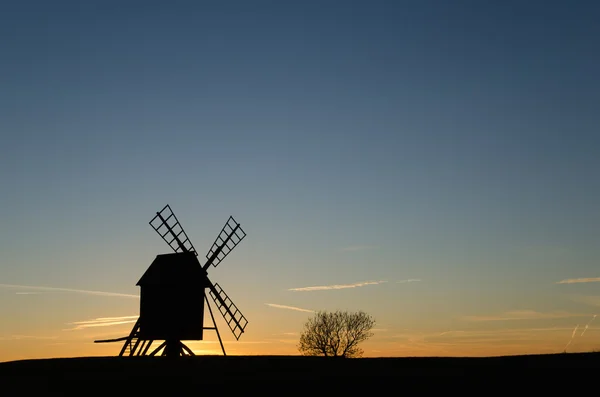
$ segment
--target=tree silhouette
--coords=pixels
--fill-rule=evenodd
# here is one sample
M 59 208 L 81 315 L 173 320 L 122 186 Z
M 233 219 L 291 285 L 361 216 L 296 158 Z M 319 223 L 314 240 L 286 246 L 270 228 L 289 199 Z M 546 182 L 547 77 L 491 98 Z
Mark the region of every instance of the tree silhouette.
M 303 355 L 310 356 L 341 357 L 361 357 L 364 351 L 358 347 L 358 344 L 366 340 L 374 334 L 370 331 L 375 323 L 373 317 L 361 311 L 357 312 L 337 311 L 333 312 L 319 311 L 304 324 L 304 328 L 299 341 L 298 349 Z

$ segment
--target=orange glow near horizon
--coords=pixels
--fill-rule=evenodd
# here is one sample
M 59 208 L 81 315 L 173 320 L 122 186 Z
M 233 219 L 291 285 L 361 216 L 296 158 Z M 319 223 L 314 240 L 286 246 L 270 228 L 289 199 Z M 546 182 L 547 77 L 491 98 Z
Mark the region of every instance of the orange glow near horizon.
M 401 316 L 393 314 L 397 307 L 380 305 L 373 301 L 371 308 L 376 321 L 372 337 L 361 345 L 365 357 L 452 356 L 470 356 L 474 357 L 592 351 L 599 350 L 600 323 L 595 323 L 596 316 L 579 310 L 537 311 L 533 310 L 471 311 L 469 315 L 433 315 L 427 312 L 415 312 Z M 2 304 L 6 313 L 0 338 L 0 361 L 58 357 L 117 356 L 124 342 L 94 344 L 94 340 L 117 338 L 127 336 L 138 317 L 140 300 L 134 295 L 123 294 L 117 295 L 103 294 L 97 290 L 53 289 L 21 286 L 15 287 L 5 285 L 0 291 Z M 218 311 L 216 321 L 228 355 L 299 355 L 297 347 L 299 336 L 305 322 L 319 305 L 320 293 L 326 286 L 320 286 L 316 292 L 309 288 L 302 288 L 302 301 L 265 298 L 266 303 L 250 298 L 238 301 L 250 322 L 240 340 L 236 341 Z M 368 299 L 380 290 L 383 295 L 377 299 L 384 301 L 386 283 L 362 282 L 350 284 L 335 284 L 334 293 L 327 295 L 335 304 L 335 297 L 349 291 L 345 299 L 352 303 L 353 296 L 361 296 L 360 304 L 369 305 Z M 222 355 L 216 334 L 213 330 L 206 330 L 203 341 L 186 341 L 186 345 L 197 354 Z M 205 312 L 205 327 L 213 326 L 209 315 Z M 420 324 L 421 328 L 406 326 L 410 324 Z
M 361 346 L 364 350 L 364 357 L 417 357 L 438 356 L 471 357 L 558 353 L 563 352 L 574 331 L 566 328 L 525 328 L 485 331 L 452 331 L 427 333 L 406 331 L 402 334 L 387 330 L 375 331 L 375 335 Z M 0 339 L 0 361 L 61 357 L 106 356 L 117 356 L 121 348 L 122 342 L 94 344 L 92 338 L 81 335 L 76 337 L 29 335 L 16 335 L 11 338 Z M 297 336 L 282 335 L 256 340 L 223 340 L 228 355 L 299 355 L 297 348 Z M 582 337 L 580 328 L 569 347 L 568 352 L 582 352 L 598 350 L 597 338 L 600 333 L 600 328 L 589 327 Z M 189 341 L 185 344 L 198 355 L 222 355 L 217 339 L 202 341 Z

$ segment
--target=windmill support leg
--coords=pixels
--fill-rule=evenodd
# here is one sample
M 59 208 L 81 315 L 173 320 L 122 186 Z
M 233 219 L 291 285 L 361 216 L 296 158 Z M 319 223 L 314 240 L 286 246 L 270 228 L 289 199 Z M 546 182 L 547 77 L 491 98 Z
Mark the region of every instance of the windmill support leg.
M 195 354 L 189 347 L 182 343 L 181 342 L 182 350 L 183 354 L 184 356 L 186 351 L 189 356 L 195 356 Z
M 147 342 L 147 340 L 142 340 L 140 345 L 139 346 L 135 355 L 138 356 L 140 356 L 144 349 Z
M 132 341 L 135 337 L 136 336 L 139 329 L 140 323 L 139 325 L 140 319 L 138 318 L 130 334 L 124 344 L 119 354 L 119 356 L 123 356 L 128 345 L 130 346 Z
M 153 340 L 148 340 L 148 342 L 145 347 L 142 353 L 140 354 L 143 356 L 145 356 L 147 353 L 149 349 L 153 342 Z
M 155 349 L 151 352 L 150 356 L 155 356 L 164 346 L 165 348 L 166 343 L 167 342 L 163 342 Z
M 131 348 L 130 352 L 130 356 L 134 356 L 136 351 L 137 350 L 141 340 L 139 339 L 137 339 L 133 347 Z
M 212 321 L 214 325 L 214 328 L 217 334 L 219 342 L 223 352 L 223 355 L 226 356 L 226 354 L 222 340 L 213 314 L 211 306 L 208 299 L 206 295 L 205 296 L 206 304 L 207 304 Z
M 166 341 L 165 349 L 164 354 L 168 357 L 179 357 L 181 354 L 181 342 L 178 340 L 171 339 Z

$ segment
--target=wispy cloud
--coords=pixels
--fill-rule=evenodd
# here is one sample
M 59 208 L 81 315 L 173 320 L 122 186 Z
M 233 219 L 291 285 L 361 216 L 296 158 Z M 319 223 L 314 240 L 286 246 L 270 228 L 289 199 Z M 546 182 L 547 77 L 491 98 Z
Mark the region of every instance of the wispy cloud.
M 296 336 L 300 335 L 296 332 L 282 332 L 284 333 L 280 333 L 272 334 L 272 336 L 282 336 L 280 335 L 287 336 Z
M 420 279 L 405 279 L 407 280 L 402 280 L 395 282 L 398 283 L 402 283 L 419 282 L 423 280 Z
M 261 341 L 236 341 L 236 344 L 267 344 L 271 342 L 268 340 L 263 340 Z
M 571 331 L 572 329 L 568 327 L 547 327 L 545 328 L 519 328 L 476 330 L 458 330 L 442 332 L 436 335 L 432 334 L 426 336 L 426 340 L 450 340 L 463 343 L 473 343 L 479 340 L 490 339 L 504 339 L 508 338 L 515 339 L 535 339 L 536 337 L 541 339 L 545 338 L 544 334 L 560 334 L 566 331 Z
M 583 283 L 600 282 L 600 277 L 595 277 L 593 278 L 585 278 L 565 279 L 555 283 L 557 284 L 566 284 Z
M 378 246 L 370 245 L 350 245 L 352 246 L 347 246 L 342 248 L 342 251 L 350 252 L 354 251 L 358 251 L 375 249 L 379 248 Z
M 4 284 L 0 284 L 0 287 L 8 288 L 29 289 L 35 290 L 39 292 L 17 292 L 17 294 L 30 294 L 46 292 L 63 292 L 78 293 L 92 295 L 105 296 L 118 297 L 135 298 L 139 299 L 138 295 L 109 292 L 102 291 L 84 290 L 77 289 L 63 288 L 40 286 L 28 286 L 20 285 Z
M 555 353 L 564 351 L 566 341 L 572 334 L 574 326 L 517 328 L 506 328 L 500 323 L 495 323 L 501 328 L 492 330 L 489 324 L 483 329 L 445 330 L 441 329 L 436 331 L 402 330 L 401 334 L 391 333 L 385 336 L 379 336 L 377 348 L 385 347 L 386 356 L 448 356 L 452 357 L 463 356 L 471 357 L 478 356 L 483 357 L 522 354 L 532 354 Z M 591 351 L 597 348 L 597 338 L 600 333 L 600 327 L 594 327 L 590 326 L 585 335 L 594 332 L 589 337 L 585 336 L 579 340 L 578 334 L 571 346 L 576 342 L 580 343 L 577 351 Z
M 132 323 L 136 321 L 139 316 L 134 315 L 132 316 L 110 317 L 95 318 L 96 319 L 67 323 L 76 326 L 73 328 L 65 329 L 65 331 L 79 330 L 88 328 L 103 327 L 119 325 L 123 324 Z
M 402 339 L 411 339 L 415 340 L 419 338 L 425 341 L 438 340 L 460 340 L 464 342 L 471 342 L 474 340 L 482 338 L 495 338 L 501 336 L 509 335 L 513 337 L 527 337 L 534 336 L 541 333 L 561 333 L 565 331 L 572 331 L 571 327 L 537 327 L 535 328 L 512 328 L 492 329 L 476 330 L 478 329 L 464 330 L 451 330 L 439 332 L 421 332 L 408 330 L 404 333 L 390 335 L 391 338 Z
M 460 334 L 466 332 L 464 331 L 458 330 L 460 331 L 455 331 L 449 330 L 451 331 L 445 331 L 438 334 L 437 336 L 452 335 Z
M 303 312 L 314 312 L 314 310 L 305 309 L 297 307 L 282 305 L 270 303 L 266 303 L 266 305 L 274 308 L 285 309 Z
M 284 344 L 296 344 L 298 343 L 298 339 L 274 339 L 270 340 L 271 344 L 272 342 L 276 342 Z
M 569 347 L 573 340 L 579 327 L 579 324 L 577 324 L 572 333 L 571 337 L 568 342 L 564 349 L 565 353 L 566 352 L 568 347 Z
M 50 340 L 59 338 L 56 336 L 47 336 L 25 335 L 9 335 L 7 336 L 0 336 L 0 341 L 11 340 L 23 340 L 27 339 L 32 340 Z
M 464 319 L 470 321 L 496 321 L 519 320 L 555 319 L 573 317 L 586 317 L 590 314 L 582 314 L 563 312 L 558 312 L 544 313 L 531 310 L 519 310 L 515 311 L 509 311 L 498 315 L 482 316 L 465 316 Z
M 362 287 L 369 285 L 376 285 L 381 284 L 387 281 L 366 281 L 350 284 L 341 284 L 321 286 L 312 286 L 308 287 L 292 288 L 288 291 L 304 291 L 302 292 L 309 291 L 329 290 L 333 290 Z

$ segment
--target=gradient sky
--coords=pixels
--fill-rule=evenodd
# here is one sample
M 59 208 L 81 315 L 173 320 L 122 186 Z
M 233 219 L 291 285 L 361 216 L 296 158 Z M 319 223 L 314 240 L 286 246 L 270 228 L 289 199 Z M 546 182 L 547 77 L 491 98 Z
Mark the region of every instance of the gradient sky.
M 600 5 L 593 1 L 400 1 L 22 1 L 0 4 L 0 189 L 0 361 L 24 358 L 118 354 L 120 344 L 92 344 L 94 339 L 128 335 L 139 309 L 139 287 L 134 286 L 156 255 L 170 250 L 148 224 L 155 212 L 170 204 L 202 257 L 231 214 L 249 235 L 209 276 L 224 288 L 250 321 L 245 333 L 237 343 L 219 318 L 229 354 L 297 354 L 298 335 L 311 310 L 365 310 L 377 318 L 375 336 L 364 345 L 366 356 L 449 355 L 489 355 L 556 352 L 600 349 L 600 324 L 592 321 L 600 306 L 600 177 L 600 54 Z M 190 344 L 196 352 L 218 352 L 215 335 L 207 330 L 207 341 Z M 296 288 L 336 285 L 345 287 L 305 290 Z

